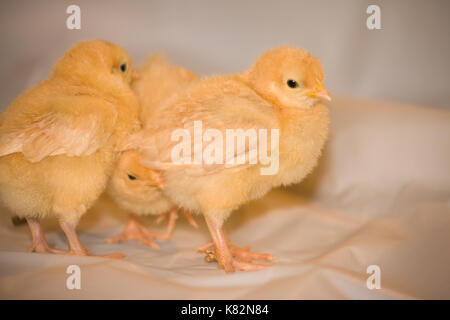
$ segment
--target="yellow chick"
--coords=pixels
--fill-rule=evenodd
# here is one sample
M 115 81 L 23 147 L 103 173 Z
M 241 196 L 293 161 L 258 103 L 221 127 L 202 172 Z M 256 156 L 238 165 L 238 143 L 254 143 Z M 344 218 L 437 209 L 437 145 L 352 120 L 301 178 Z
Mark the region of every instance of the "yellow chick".
M 247 248 L 239 248 L 231 245 L 222 226 L 233 210 L 250 200 L 260 198 L 274 187 L 300 182 L 314 167 L 317 163 L 328 134 L 328 109 L 319 100 L 331 100 L 323 84 L 324 76 L 320 61 L 302 49 L 285 46 L 265 52 L 250 69 L 242 74 L 204 78 L 177 92 L 153 111 L 153 120 L 145 123 L 144 130 L 136 140 L 144 165 L 161 171 L 165 184 L 164 193 L 178 205 L 195 213 L 204 214 L 213 242 L 202 247 L 209 259 L 212 255 L 226 272 L 256 270 L 270 266 L 266 264 L 253 264 L 253 260 L 273 261 L 272 255 L 249 252 Z M 270 147 L 253 149 L 246 147 L 244 154 L 235 146 L 226 149 L 226 156 L 214 162 L 201 160 L 203 156 L 220 154 L 229 130 L 252 130 L 270 137 L 266 141 Z M 209 136 L 196 141 L 196 136 L 209 130 Z M 235 161 L 242 155 L 247 161 L 243 164 Z M 186 144 L 179 142 L 191 138 L 190 142 Z M 254 149 L 259 161 L 249 161 L 255 158 Z M 268 162 L 264 154 L 274 161 Z M 264 140 L 260 137 L 259 148 Z
M 128 222 L 122 234 L 108 239 L 108 242 L 113 243 L 129 240 L 135 240 L 153 248 L 159 248 L 153 238 L 168 239 L 173 231 L 179 208 L 167 197 L 162 192 L 163 182 L 158 171 L 143 166 L 140 159 L 140 154 L 135 150 L 130 150 L 122 153 L 109 182 L 107 190 L 110 197 L 121 207 L 130 212 Z M 141 103 L 141 117 L 144 121 L 150 117 L 153 110 L 173 93 L 199 77 L 184 68 L 171 65 L 163 55 L 152 55 L 139 70 L 139 77 L 132 85 Z M 160 223 L 168 214 L 168 229 L 167 233 L 152 232 L 138 222 L 136 215 L 140 216 L 151 215 L 159 215 L 156 223 Z M 189 222 L 193 227 L 198 227 L 195 221 L 187 210 L 181 210 Z
M 26 218 L 32 234 L 32 244 L 29 251 L 43 253 L 67 253 L 75 255 L 89 255 L 88 251 L 82 245 L 75 230 L 78 221 L 105 189 L 120 150 L 130 134 L 139 129 L 139 102 L 130 85 L 134 75 L 130 58 L 122 48 L 107 42 L 97 40 L 78 43 L 59 60 L 49 78 L 24 93 L 15 100 L 0 117 L 0 200 L 19 217 Z M 49 247 L 42 231 L 39 219 L 54 215 L 68 238 L 70 250 L 66 252 Z
M 154 248 L 160 248 L 153 240 L 154 238 L 165 239 L 169 238 L 174 228 L 178 209 L 171 200 L 164 195 L 161 190 L 164 184 L 159 172 L 146 167 L 141 164 L 140 155 L 136 150 L 129 150 L 122 153 L 117 165 L 111 177 L 107 188 L 109 196 L 121 207 L 130 212 L 129 219 L 126 227 L 122 234 L 108 239 L 109 243 L 121 242 L 127 240 L 136 240 L 147 246 Z M 136 216 L 155 215 L 160 215 L 159 222 L 167 213 L 169 213 L 168 233 L 162 233 L 152 232 L 139 223 Z M 191 224 L 195 227 L 198 227 L 188 212 L 183 211 Z
M 180 90 L 188 84 L 198 78 L 198 76 L 185 68 L 178 66 L 172 65 L 167 61 L 166 57 L 161 54 L 155 54 L 148 57 L 147 61 L 139 68 L 138 67 L 139 78 L 132 83 L 132 87 L 139 99 L 141 104 L 141 119 L 143 123 L 152 118 L 153 111 L 165 100 L 172 94 L 178 90 Z

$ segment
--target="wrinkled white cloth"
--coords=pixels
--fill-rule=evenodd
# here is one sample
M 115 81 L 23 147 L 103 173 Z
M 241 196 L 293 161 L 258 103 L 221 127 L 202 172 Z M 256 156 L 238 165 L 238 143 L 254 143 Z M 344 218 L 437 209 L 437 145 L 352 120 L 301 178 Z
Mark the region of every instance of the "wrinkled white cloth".
M 194 229 L 180 216 L 172 241 L 159 241 L 160 250 L 150 249 L 138 243 L 107 244 L 104 239 L 122 232 L 127 215 L 104 196 L 83 218 L 78 228 L 83 245 L 95 253 L 121 252 L 127 255 L 123 260 L 25 253 L 31 241 L 28 227 L 14 227 L 2 207 L 0 217 L 0 298 L 49 299 L 329 299 L 385 299 L 450 298 L 450 111 L 346 98 L 337 98 L 330 105 L 332 117 L 331 136 L 319 166 L 301 185 L 274 190 L 262 199 L 249 203 L 233 214 L 225 226 L 233 243 L 240 246 L 250 245 L 254 251 L 271 253 L 278 258 L 271 268 L 255 272 L 238 272 L 227 275 L 213 263 L 207 263 L 195 249 L 210 239 L 202 216 L 195 217 L 200 225 L 199 230 Z M 64 236 L 54 221 L 46 221 L 45 228 L 48 241 L 63 249 L 67 245 Z M 66 286 L 68 265 L 79 265 L 81 272 L 81 290 L 68 290 Z M 371 264 L 380 267 L 381 289 L 367 289 L 367 280 L 370 275 L 366 271 Z M 162 231 L 165 226 L 157 226 L 152 218 L 142 219 L 151 229 Z

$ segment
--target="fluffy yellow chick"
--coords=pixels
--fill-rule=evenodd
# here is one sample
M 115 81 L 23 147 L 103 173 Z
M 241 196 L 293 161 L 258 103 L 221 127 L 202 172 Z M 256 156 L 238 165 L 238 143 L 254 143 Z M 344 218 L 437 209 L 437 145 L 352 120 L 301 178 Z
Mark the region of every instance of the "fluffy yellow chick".
M 154 238 L 167 239 L 173 231 L 179 208 L 162 193 L 163 182 L 158 171 L 153 170 L 142 165 L 140 153 L 135 150 L 130 150 L 122 153 L 109 182 L 107 190 L 111 198 L 121 207 L 130 212 L 128 223 L 122 234 L 116 237 L 109 238 L 108 242 L 113 243 L 128 240 L 136 240 L 153 248 L 159 248 L 153 240 Z M 171 65 L 163 55 L 152 55 L 139 70 L 139 79 L 133 82 L 133 88 L 138 96 L 141 103 L 141 116 L 143 120 L 150 118 L 153 110 L 173 93 L 182 88 L 188 83 L 198 78 L 196 75 L 184 68 Z M 160 222 L 169 214 L 168 230 L 166 234 L 152 232 L 140 224 L 136 216 L 144 216 L 147 215 L 160 215 L 156 222 Z M 196 222 L 186 210 L 182 210 L 191 225 L 197 227 Z
M 154 238 L 165 239 L 169 238 L 174 228 L 178 209 L 171 200 L 162 193 L 161 189 L 164 185 L 159 172 L 146 167 L 141 164 L 140 154 L 134 150 L 129 150 L 122 153 L 107 188 L 109 196 L 122 208 L 130 212 L 129 219 L 126 227 L 122 234 L 108 239 L 108 242 L 113 243 L 129 240 L 136 240 L 147 246 L 154 248 L 160 247 L 153 240 Z M 169 221 L 167 233 L 160 233 L 152 232 L 139 223 L 136 216 L 156 215 L 160 215 L 159 221 L 166 216 L 164 215 L 169 212 Z M 183 211 L 191 224 L 196 227 L 198 227 L 188 212 Z
M 97 40 L 78 43 L 59 60 L 49 78 L 24 93 L 13 102 L 1 116 L 0 121 L 0 200 L 18 216 L 27 219 L 32 235 L 32 244 L 29 250 L 41 253 L 63 253 L 63 251 L 49 247 L 38 220 L 48 216 L 56 216 L 67 237 L 70 249 L 67 253 L 77 255 L 88 255 L 87 251 L 82 245 L 75 231 L 76 225 L 81 217 L 105 189 L 120 150 L 130 134 L 139 129 L 139 102 L 130 85 L 134 73 L 130 58 L 122 48 L 107 42 Z
M 214 242 L 201 248 L 205 251 L 214 246 L 214 257 L 226 272 L 261 269 L 269 265 L 251 263 L 254 260 L 273 261 L 272 255 L 255 253 L 231 245 L 223 228 L 224 222 L 235 209 L 247 202 L 261 197 L 274 187 L 300 182 L 313 168 L 317 163 L 328 134 L 328 110 L 320 99 L 331 100 L 323 84 L 324 76 L 320 61 L 305 51 L 294 47 L 284 46 L 267 52 L 260 57 L 250 70 L 241 74 L 206 78 L 193 82 L 183 90 L 179 91 L 154 111 L 153 121 L 147 121 L 144 130 L 134 142 L 139 145 L 143 165 L 161 170 L 165 185 L 164 192 L 176 204 L 193 212 L 203 214 Z M 255 165 L 249 161 L 244 164 L 232 164 L 228 161 L 211 163 L 195 159 L 195 150 L 200 150 L 200 155 L 211 151 L 210 146 L 215 139 L 226 136 L 226 129 L 243 130 L 254 129 L 261 133 L 264 129 L 270 137 L 272 130 L 279 130 L 279 144 L 275 144 L 276 138 L 270 139 L 271 155 L 279 151 L 279 165 L 274 174 L 261 174 L 268 165 L 259 160 Z M 180 144 L 180 135 L 174 134 L 181 128 L 187 129 L 189 138 L 194 137 L 189 149 L 194 150 L 184 162 L 173 161 L 174 151 Z M 201 121 L 202 130 L 215 129 L 214 139 L 203 139 L 203 144 L 195 139 L 195 121 Z M 239 150 L 233 149 L 226 159 L 237 159 Z M 251 151 L 248 147 L 244 156 L 250 160 Z M 258 157 L 263 152 L 258 149 Z
M 161 54 L 155 54 L 150 56 L 144 64 L 138 69 L 139 79 L 133 82 L 132 87 L 139 99 L 141 104 L 141 118 L 143 123 L 147 122 L 147 119 L 152 119 L 153 112 L 156 108 L 160 104 L 176 91 L 181 89 L 194 80 L 198 79 L 198 76 L 190 71 L 182 67 L 173 65 L 168 62 L 165 56 Z

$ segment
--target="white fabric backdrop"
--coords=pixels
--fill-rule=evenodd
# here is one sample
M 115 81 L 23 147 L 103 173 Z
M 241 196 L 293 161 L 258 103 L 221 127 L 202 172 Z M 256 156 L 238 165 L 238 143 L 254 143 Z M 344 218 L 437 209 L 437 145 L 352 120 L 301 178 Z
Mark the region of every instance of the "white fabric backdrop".
M 98 38 L 118 43 L 128 50 L 136 62 L 140 64 L 150 52 L 163 51 L 175 62 L 202 74 L 239 72 L 249 67 L 262 52 L 278 45 L 289 44 L 306 48 L 322 60 L 326 73 L 326 86 L 332 94 L 373 98 L 431 106 L 450 107 L 450 43 L 448 39 L 450 2 L 446 0 L 376 0 L 319 0 L 315 1 L 295 0 L 269 1 L 247 0 L 214 1 L 206 0 L 143 0 L 55 1 L 51 0 L 29 1 L 0 1 L 0 32 L 1 46 L 0 109 L 5 107 L 24 89 L 45 77 L 56 60 L 77 41 Z M 65 23 L 67 18 L 66 7 L 75 3 L 81 7 L 81 30 L 67 30 Z M 381 30 L 369 31 L 366 26 L 368 4 L 378 4 L 381 8 Z

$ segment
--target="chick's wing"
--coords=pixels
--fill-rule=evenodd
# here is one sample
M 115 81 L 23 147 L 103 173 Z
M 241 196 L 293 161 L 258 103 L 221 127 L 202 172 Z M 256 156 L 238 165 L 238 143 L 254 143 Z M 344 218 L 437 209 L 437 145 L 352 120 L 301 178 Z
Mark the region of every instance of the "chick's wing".
M 68 97 L 55 97 L 48 100 L 44 107 L 39 108 L 36 112 L 28 110 L 21 112 L 10 121 L 3 119 L 0 128 L 0 156 L 18 152 L 23 153 L 26 159 L 32 162 L 37 162 L 48 156 L 62 155 L 77 156 L 90 155 L 103 146 L 112 134 L 117 118 L 117 113 L 114 105 L 100 98 L 89 96 L 72 96 Z
M 164 114 L 164 119 L 160 116 L 152 121 L 147 122 L 146 129 L 141 135 L 139 145 L 143 155 L 143 162 L 153 168 L 164 170 L 176 167 L 185 169 L 187 174 L 199 175 L 215 173 L 224 170 L 245 168 L 253 164 L 249 159 L 258 155 L 259 142 L 251 144 L 250 139 L 246 134 L 258 137 L 261 129 L 265 129 L 267 133 L 267 141 L 270 149 L 270 135 L 271 129 L 279 129 L 278 116 L 272 105 L 267 102 L 252 90 L 235 80 L 219 81 L 211 80 L 208 84 L 195 84 L 186 92 L 171 99 L 154 113 L 156 114 Z M 173 157 L 174 148 L 182 142 L 180 138 L 176 133 L 180 128 L 189 133 L 191 156 L 191 162 L 175 163 Z M 229 143 L 233 134 L 240 133 L 245 141 L 244 148 L 238 149 L 238 140 L 234 137 L 234 148 L 227 148 L 227 139 Z M 222 161 L 204 159 L 207 153 L 214 157 L 218 138 L 222 147 Z M 194 161 L 195 150 L 203 155 L 201 163 Z M 201 137 L 194 132 L 199 130 L 199 125 L 201 125 Z M 241 163 L 244 157 L 245 162 Z M 237 159 L 241 157 L 241 162 Z

